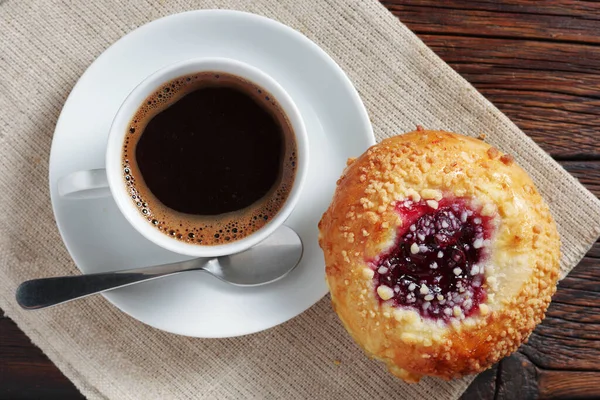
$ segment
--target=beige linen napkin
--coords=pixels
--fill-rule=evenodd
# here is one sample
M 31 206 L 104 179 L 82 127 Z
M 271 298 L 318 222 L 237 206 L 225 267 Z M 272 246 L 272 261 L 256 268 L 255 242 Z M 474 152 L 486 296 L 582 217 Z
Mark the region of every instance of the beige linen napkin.
M 174 1 L 135 1 L 101 0 L 89 2 L 25 1 L 0 0 L 0 306 L 88 398 L 134 399 L 241 398 L 276 399 L 376 399 L 459 398 L 472 379 L 445 382 L 428 378 L 416 385 L 407 385 L 389 375 L 379 363 L 367 359 L 348 337 L 325 299 L 297 318 L 271 330 L 238 339 L 204 340 L 177 336 L 150 328 L 127 316 L 99 296 L 38 312 L 24 312 L 15 305 L 14 292 L 20 281 L 37 277 L 78 273 L 62 243 L 53 219 L 47 185 L 49 151 L 55 123 L 68 93 L 89 64 L 111 44 L 131 30 L 158 17 L 197 8 L 233 8 L 257 13 L 280 21 L 304 33 L 330 54 L 344 69 L 357 88 L 368 109 L 378 140 L 422 125 L 474 135 L 485 133 L 489 142 L 510 153 L 529 171 L 548 202 L 558 223 L 563 243 L 562 276 L 575 266 L 600 233 L 600 202 L 576 181 L 375 0 L 355 1 L 344 0 Z

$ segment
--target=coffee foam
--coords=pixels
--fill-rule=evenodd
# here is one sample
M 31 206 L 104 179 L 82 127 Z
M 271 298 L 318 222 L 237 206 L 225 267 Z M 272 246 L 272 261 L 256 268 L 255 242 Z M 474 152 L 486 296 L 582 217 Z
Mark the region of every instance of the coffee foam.
M 143 217 L 158 230 L 176 239 L 189 243 L 203 245 L 216 245 L 229 243 L 246 237 L 260 229 L 273 219 L 285 204 L 294 182 L 297 166 L 297 147 L 291 124 L 280 106 L 270 93 L 243 78 L 220 72 L 204 72 L 180 77 L 162 85 L 152 94 L 147 97 L 131 120 L 123 147 L 122 162 L 124 181 L 132 200 Z M 213 216 L 205 216 L 181 213 L 166 206 L 156 198 L 146 186 L 135 159 L 135 150 L 146 126 L 152 118 L 188 94 L 202 88 L 211 86 L 232 87 L 242 91 L 251 97 L 265 109 L 271 113 L 280 126 L 283 134 L 284 149 L 279 177 L 269 192 L 262 198 L 244 209 Z

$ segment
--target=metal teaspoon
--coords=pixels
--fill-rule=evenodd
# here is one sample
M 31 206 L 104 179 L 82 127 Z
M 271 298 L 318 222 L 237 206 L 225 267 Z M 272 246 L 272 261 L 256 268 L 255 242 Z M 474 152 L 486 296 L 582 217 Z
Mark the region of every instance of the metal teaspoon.
M 227 283 L 239 286 L 254 286 L 263 285 L 281 279 L 296 267 L 302 257 L 303 247 L 301 240 L 295 231 L 288 227 L 282 225 L 269 237 L 257 245 L 245 251 L 232 255 L 215 258 L 199 258 L 176 263 L 103 273 L 36 279 L 23 282 L 16 290 L 16 300 L 23 309 L 40 309 L 106 291 L 187 271 L 203 270 Z

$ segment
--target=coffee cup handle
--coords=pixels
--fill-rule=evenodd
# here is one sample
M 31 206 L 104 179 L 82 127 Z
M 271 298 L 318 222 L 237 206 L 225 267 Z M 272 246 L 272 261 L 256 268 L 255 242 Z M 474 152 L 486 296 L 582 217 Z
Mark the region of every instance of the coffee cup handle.
M 107 197 L 111 195 L 105 169 L 95 169 L 91 170 L 79 171 L 70 174 L 58 180 L 58 192 L 59 196 L 69 199 L 91 199 Z

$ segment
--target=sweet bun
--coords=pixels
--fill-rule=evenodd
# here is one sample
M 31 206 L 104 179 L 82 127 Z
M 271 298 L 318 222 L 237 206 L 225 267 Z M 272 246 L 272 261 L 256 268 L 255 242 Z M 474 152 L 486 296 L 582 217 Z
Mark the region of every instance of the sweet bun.
M 384 362 L 392 373 L 408 382 L 415 382 L 425 375 L 449 379 L 482 371 L 517 349 L 541 321 L 555 291 L 559 270 L 559 236 L 549 209 L 528 176 L 511 157 L 480 140 L 444 131 L 428 131 L 418 130 L 385 140 L 369 149 L 357 159 L 351 160 L 339 181 L 331 204 L 319 223 L 319 242 L 325 256 L 327 280 L 334 309 L 352 337 L 369 355 Z

